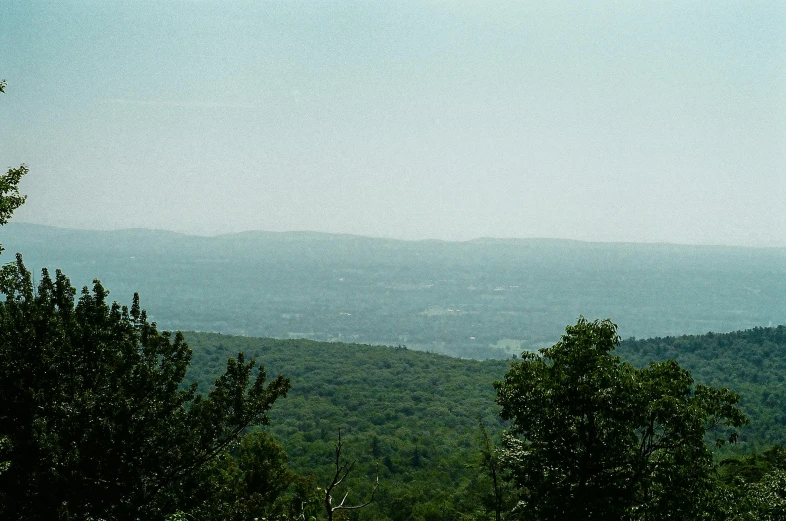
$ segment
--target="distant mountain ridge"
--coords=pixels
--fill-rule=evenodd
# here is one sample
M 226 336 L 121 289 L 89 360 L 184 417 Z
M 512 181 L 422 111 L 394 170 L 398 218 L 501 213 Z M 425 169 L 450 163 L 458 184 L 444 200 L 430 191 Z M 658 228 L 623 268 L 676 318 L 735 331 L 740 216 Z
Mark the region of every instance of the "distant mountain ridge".
M 404 345 L 464 357 L 502 357 L 551 343 L 579 316 L 610 318 L 619 324 L 622 336 L 648 337 L 730 331 L 786 323 L 786 248 L 762 248 L 624 243 L 596 243 L 557 239 L 478 239 L 462 242 L 412 241 L 310 232 L 274 232 L 252 231 L 207 237 L 157 230 L 134 229 L 111 231 L 76 230 L 13 222 L 0 229 L 6 262 L 19 250 L 35 275 L 41 267 L 62 268 L 77 286 L 88 285 L 97 277 L 120 303 L 128 303 L 136 290 L 149 313 L 162 327 L 258 336 Z
M 769 247 L 708 244 L 700 245 L 662 242 L 600 241 L 545 237 L 496 237 L 486 236 L 463 240 L 448 240 L 431 238 L 423 239 L 403 239 L 352 234 L 303 230 L 281 231 L 259 230 L 249 230 L 208 235 L 195 234 L 155 228 L 139 228 L 135 227 L 106 230 L 62 227 L 23 222 L 11 222 L 0 229 L 0 233 L 18 235 L 26 230 L 38 235 L 53 234 L 68 234 L 105 235 L 109 236 L 124 235 L 141 238 L 160 237 L 176 237 L 205 240 L 260 239 L 298 240 L 309 239 L 330 240 L 345 239 L 384 243 L 437 244 L 538 244 L 555 244 L 584 245 L 589 247 L 622 246 L 659 249 L 659 248 L 736 250 L 745 251 L 750 250 L 781 251 L 786 253 L 786 247 L 780 246 Z

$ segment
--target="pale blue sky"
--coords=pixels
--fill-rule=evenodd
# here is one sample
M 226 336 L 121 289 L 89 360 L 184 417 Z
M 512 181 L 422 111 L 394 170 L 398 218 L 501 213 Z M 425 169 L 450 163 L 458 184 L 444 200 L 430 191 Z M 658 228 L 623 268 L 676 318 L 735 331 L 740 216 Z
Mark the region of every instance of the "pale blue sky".
M 71 227 L 104 228 L 147 227 L 206 234 L 248 230 L 315 230 L 401 238 L 554 237 L 594 240 L 786 246 L 786 1 L 563 2 L 215 1 L 0 1 L 0 76 L 9 82 L 0 100 L 0 167 L 26 162 L 32 170 L 21 186 L 29 198 L 16 220 Z

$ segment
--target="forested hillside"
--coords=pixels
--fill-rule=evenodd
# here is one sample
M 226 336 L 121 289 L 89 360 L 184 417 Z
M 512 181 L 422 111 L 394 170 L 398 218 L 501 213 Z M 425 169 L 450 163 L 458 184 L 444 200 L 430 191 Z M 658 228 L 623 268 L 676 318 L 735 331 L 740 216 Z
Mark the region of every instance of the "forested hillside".
M 380 488 L 376 501 L 362 512 L 362 519 L 439 519 L 440 510 L 469 512 L 486 507 L 493 491 L 480 466 L 482 445 L 480 420 L 496 439 L 502 428 L 492 382 L 501 379 L 510 364 L 506 361 L 474 361 L 392 347 L 313 342 L 306 340 L 273 340 L 188 332 L 187 339 L 195 354 L 188 378 L 204 382 L 212 381 L 228 357 L 240 351 L 261 361 L 270 375 L 284 374 L 291 380 L 292 388 L 287 398 L 276 403 L 271 413 L 270 430 L 286 449 L 297 472 L 307 475 L 313 473 L 319 485 L 326 486 L 332 474 L 333 449 L 339 427 L 346 445 L 347 457 L 359 459 L 357 470 L 350 478 L 350 487 L 358 499 L 368 495 L 376 475 L 380 477 Z
M 723 334 L 710 333 L 703 335 L 656 338 L 640 340 L 628 340 L 621 343 L 618 354 L 635 365 L 642 366 L 653 360 L 674 359 L 690 370 L 696 380 L 717 387 L 730 387 L 742 396 L 741 405 L 751 419 L 751 425 L 742 431 L 741 442 L 746 449 L 765 446 L 775 443 L 786 444 L 786 345 L 786 327 L 779 326 L 774 328 L 760 328 Z
M 270 375 L 281 373 L 290 377 L 293 386 L 287 399 L 277 402 L 271 413 L 271 431 L 285 447 L 297 472 L 314 474 L 322 484 L 329 479 L 333 446 L 338 428 L 342 426 L 349 452 L 360 461 L 351 486 L 360 495 L 368 492 L 378 472 L 382 483 L 377 501 L 360 515 L 362 519 L 430 519 L 426 513 L 439 520 L 438 512 L 469 512 L 473 501 L 489 509 L 493 488 L 479 465 L 483 446 L 478 422 L 480 418 L 496 441 L 504 425 L 499 418 L 492 382 L 502 379 L 511 362 L 463 360 L 400 348 L 294 340 L 273 340 L 189 332 L 186 336 L 195 353 L 189 378 L 210 382 L 227 357 L 242 351 L 263 361 Z M 726 387 L 742 395 L 742 407 L 752 422 L 741 430 L 738 444 L 725 447 L 721 454 L 745 454 L 777 444 L 786 444 L 786 417 L 783 412 L 786 341 L 786 327 L 756 329 L 726 334 L 715 334 L 623 341 L 616 354 L 637 366 L 674 358 L 691 370 L 696 381 L 719 388 Z
M 140 291 L 152 316 L 163 328 L 270 337 L 396 345 L 470 358 L 501 358 L 553 344 L 564 327 L 578 316 L 614 318 L 622 336 L 650 337 L 739 330 L 786 323 L 786 251 L 779 249 L 595 243 L 558 240 L 509 240 L 481 239 L 467 242 L 403 241 L 330 234 L 249 232 L 211 238 L 148 230 L 80 231 L 13 223 L 4 228 L 4 242 L 9 252 L 22 251 L 29 266 L 64 269 L 78 287 L 98 278 L 112 290 L 112 298 L 123 300 Z

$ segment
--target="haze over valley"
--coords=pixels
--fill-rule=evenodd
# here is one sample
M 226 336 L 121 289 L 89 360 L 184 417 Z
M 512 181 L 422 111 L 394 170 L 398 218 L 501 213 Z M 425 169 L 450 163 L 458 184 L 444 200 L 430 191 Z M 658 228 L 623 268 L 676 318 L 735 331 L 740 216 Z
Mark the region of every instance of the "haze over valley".
M 761 521 L 786 519 L 786 4 L 781 0 L 608 1 L 304 0 L 0 0 L 0 380 L 0 520 L 46 521 Z
M 398 345 L 468 358 L 505 358 L 554 343 L 566 325 L 583 315 L 590 319 L 613 317 L 623 337 L 647 337 L 732 331 L 786 323 L 786 249 L 603 243 L 556 240 L 481 239 L 463 242 L 421 241 L 413 242 L 345 235 L 256 232 L 207 237 L 148 230 L 131 230 L 107 232 L 61 229 L 12 222 L 3 229 L 5 248 L 23 252 L 27 265 L 62 269 L 79 288 L 97 278 L 111 291 L 111 298 L 126 303 L 134 292 L 140 292 L 145 307 L 162 328 L 257 336 Z

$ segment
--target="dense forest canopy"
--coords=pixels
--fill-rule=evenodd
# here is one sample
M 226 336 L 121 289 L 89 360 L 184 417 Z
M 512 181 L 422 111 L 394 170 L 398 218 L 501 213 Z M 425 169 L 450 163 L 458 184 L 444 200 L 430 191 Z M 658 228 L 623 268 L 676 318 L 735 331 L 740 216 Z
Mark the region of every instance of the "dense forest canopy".
M 196 385 L 182 386 L 192 354 L 181 333 L 160 332 L 149 322 L 136 294 L 131 308 L 106 302 L 107 292 L 97 280 L 91 292 L 86 287 L 78 298 L 67 277 L 59 271 L 53 279 L 45 269 L 36 288 L 19 254 L 16 263 L 4 265 L 0 278 L 0 291 L 6 296 L 0 307 L 0 460 L 0 517 L 19 520 L 60 519 L 158 519 L 180 508 L 215 516 L 231 507 L 208 484 L 221 484 L 221 478 L 213 476 L 215 465 L 251 426 L 267 424 L 269 407 L 289 389 L 289 381 L 280 376 L 267 383 L 265 372 L 240 354 L 226 362 L 225 369 L 206 394 L 198 393 Z
M 356 480 L 350 480 L 358 490 L 366 490 L 377 473 L 383 478 L 377 501 L 359 516 L 363 519 L 432 519 L 423 512 L 432 512 L 436 520 L 446 511 L 449 519 L 456 519 L 472 505 L 482 505 L 489 516 L 493 512 L 494 492 L 490 477 L 482 469 L 483 443 L 477 419 L 481 419 L 497 444 L 506 425 L 501 419 L 490 382 L 502 380 L 511 362 L 462 360 L 395 347 L 326 343 L 303 340 L 275 340 L 201 333 L 185 333 L 195 353 L 189 378 L 208 381 L 228 355 L 241 350 L 265 361 L 271 371 L 289 375 L 294 386 L 287 398 L 273 406 L 270 429 L 286 448 L 295 470 L 325 477 L 330 473 L 330 456 L 335 426 L 344 425 L 349 449 L 360 461 Z M 764 328 L 732 333 L 622 341 L 616 353 L 636 367 L 646 367 L 650 361 L 666 361 L 674 357 L 691 370 L 695 381 L 720 388 L 727 387 L 741 393 L 741 407 L 752 423 L 738 430 L 738 443 L 727 445 L 714 456 L 719 461 L 733 454 L 763 453 L 773 444 L 786 444 L 786 420 L 779 400 L 761 401 L 757 396 L 772 396 L 784 374 L 777 369 L 783 362 L 786 343 L 782 328 Z M 749 473 L 751 468 L 765 469 L 786 468 L 781 461 L 746 463 L 744 458 L 731 475 Z M 760 365 L 774 370 L 760 375 L 759 383 L 747 384 L 728 370 L 732 366 L 739 375 L 753 374 Z M 693 359 L 674 347 L 694 343 Z M 751 350 L 751 345 L 758 345 L 761 364 Z M 708 441 L 711 445 L 719 433 L 713 431 Z M 760 480 L 766 472 L 760 471 L 755 476 Z
M 189 332 L 185 337 L 194 348 L 194 357 L 184 381 L 214 382 L 228 359 L 239 350 L 268 362 L 267 370 L 292 375 L 292 391 L 286 399 L 277 401 L 270 411 L 271 426 L 265 431 L 247 433 L 242 442 L 198 471 L 194 467 L 184 489 L 169 489 L 163 498 L 145 507 L 179 509 L 211 519 L 247 519 L 254 511 L 287 517 L 287 506 L 321 517 L 318 500 L 320 487 L 330 483 L 335 432 L 344 432 L 345 457 L 358 464 L 344 484 L 359 498 L 368 497 L 378 478 L 381 483 L 372 503 L 363 509 L 349 513 L 351 519 L 434 520 L 490 519 L 497 511 L 510 520 L 517 496 L 507 462 L 487 442 L 498 443 L 503 430 L 509 427 L 500 419 L 491 383 L 513 374 L 508 362 L 463 360 L 396 347 L 325 343 L 303 340 L 273 340 Z M 775 503 L 759 498 L 778 494 L 783 458 L 766 451 L 763 459 L 747 457 L 721 468 L 724 481 L 710 481 L 700 503 L 719 506 L 712 519 L 738 519 L 734 505 L 741 500 L 756 512 L 774 508 Z M 129 450 L 142 440 L 113 403 L 92 402 L 99 408 L 81 411 L 85 418 L 67 430 L 99 452 L 121 441 Z M 121 313 L 103 303 L 100 285 L 83 296 L 75 310 L 81 318 L 75 325 L 104 316 L 133 338 L 135 321 L 140 323 L 143 343 L 155 338 L 137 304 Z M 68 323 L 53 323 L 38 343 L 46 349 L 33 351 L 25 364 L 50 364 L 55 379 L 65 365 L 91 371 L 91 364 L 79 363 L 56 335 Z M 108 507 L 118 520 L 138 508 L 123 501 L 96 503 L 90 490 L 83 486 L 67 495 L 60 508 L 47 515 L 63 516 Z M 50 460 L 48 454 L 64 454 L 59 466 L 71 465 L 70 476 L 89 476 L 95 460 L 65 454 L 57 446 L 67 433 L 48 419 L 54 434 L 35 438 L 42 463 Z M 124 378 L 115 365 L 105 365 L 126 349 L 110 337 L 102 345 L 101 378 L 109 387 L 85 387 L 104 396 L 115 378 Z M 14 482 L 19 470 L 14 448 L 19 447 L 20 431 L 4 429 L 2 478 Z M 175 355 L 176 373 L 168 373 L 167 363 L 161 366 L 163 374 L 172 374 L 176 383 L 189 358 L 181 339 L 177 349 L 157 341 L 152 343 Z M 49 379 L 31 380 L 26 387 L 43 390 L 51 397 L 58 387 Z M 3 304 L 4 324 L 14 320 L 14 307 L 26 305 L 23 299 Z M 59 410 L 44 406 L 42 418 L 70 410 L 70 395 L 65 395 Z M 39 509 L 50 503 L 38 501 L 21 487 L 12 497 L 16 500 L 32 499 Z M 121 436 L 104 438 L 101 446 L 89 441 L 105 427 Z M 18 377 L 6 373 L 2 381 L 12 382 L 26 374 L 23 366 L 5 363 L 6 371 L 17 366 Z M 42 292 L 52 284 L 44 276 L 37 295 L 68 295 L 67 291 Z M 157 448 L 180 454 L 176 437 Z M 36 479 L 49 479 L 44 468 L 26 466 Z M 83 348 L 89 348 L 98 337 L 79 335 Z M 719 336 L 730 341 L 747 337 L 745 332 Z M 46 299 L 39 298 L 39 314 L 46 319 Z M 557 414 L 564 408 L 556 403 L 542 411 Z M 3 353 L 13 359 L 12 343 L 5 342 Z M 130 388 L 122 386 L 117 398 L 130 397 Z M 621 403 L 634 403 L 628 393 L 620 393 Z M 3 414 L 7 419 L 24 410 L 18 407 Z M 184 501 L 190 492 L 199 496 L 200 502 Z M 220 416 L 198 422 L 208 428 Z M 5 510 L 12 513 L 15 503 L 3 501 Z M 153 458 L 154 463 L 168 465 L 169 458 Z M 748 332 L 750 339 L 761 337 L 762 330 Z M 499 481 L 492 479 L 491 468 L 499 469 Z M 57 284 L 67 286 L 67 280 L 58 275 Z M 286 454 L 267 433 L 281 441 Z M 227 492 L 211 496 L 216 486 Z M 117 469 L 110 464 L 99 476 Z M 21 283 L 28 284 L 20 265 Z M 771 430 L 784 430 L 783 425 L 774 425 Z M 677 341 L 708 339 L 685 337 Z M 518 366 L 535 357 L 529 354 Z M 103 418 L 96 425 L 88 418 Z M 586 396 L 579 386 L 577 397 Z M 67 302 L 57 308 L 68 310 Z
M 503 438 L 501 458 L 518 490 L 519 501 L 511 514 L 514 519 L 580 519 L 584 520 L 629 519 L 653 520 L 697 519 L 713 509 L 716 501 L 715 465 L 705 439 L 709 429 L 738 428 L 749 422 L 737 405 L 740 397 L 728 389 L 718 389 L 694 382 L 690 373 L 673 361 L 655 362 L 638 369 L 618 358 L 613 352 L 619 344 L 616 326 L 609 320 L 590 322 L 581 317 L 575 326 L 568 326 L 560 342 L 537 353 L 525 353 L 520 362 L 514 363 L 503 381 L 494 383 L 503 418 L 511 421 L 511 427 Z M 732 429 L 727 441 L 734 442 L 738 436 Z M 716 446 L 723 446 L 726 436 L 715 439 Z
M 709 385 L 733 388 L 742 396 L 741 404 L 751 419 L 751 425 L 742 431 L 741 440 L 750 447 L 765 447 L 773 443 L 786 444 L 786 432 L 779 426 L 786 425 L 786 413 L 783 408 L 786 398 L 786 326 L 760 328 L 723 334 L 710 333 L 703 335 L 691 335 L 623 341 L 618 351 L 621 356 L 635 365 L 642 366 L 653 360 L 660 361 L 674 359 L 691 371 L 696 379 Z

